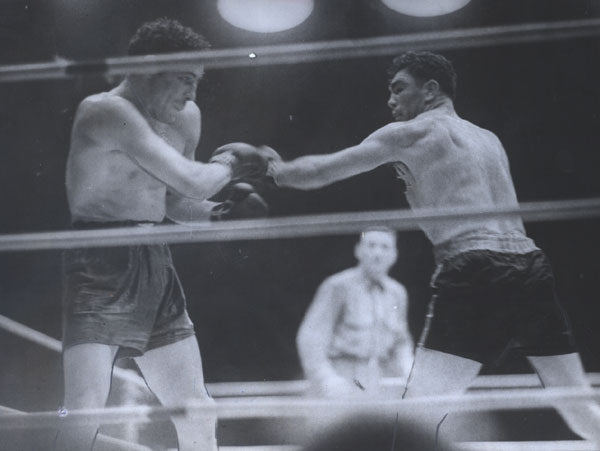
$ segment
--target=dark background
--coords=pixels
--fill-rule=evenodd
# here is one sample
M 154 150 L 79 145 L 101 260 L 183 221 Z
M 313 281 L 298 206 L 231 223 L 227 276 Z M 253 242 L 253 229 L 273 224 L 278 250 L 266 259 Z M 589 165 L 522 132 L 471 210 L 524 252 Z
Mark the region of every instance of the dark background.
M 544 43 L 500 46 L 442 52 L 455 63 L 459 78 L 456 111 L 463 117 L 495 132 L 505 144 L 520 202 L 600 196 L 598 110 L 600 69 L 598 40 L 587 38 Z M 375 0 L 320 0 L 308 21 L 290 31 L 263 35 L 239 30 L 220 19 L 213 1 L 135 0 L 21 1 L 1 0 L 0 5 L 0 61 L 4 64 L 47 61 L 57 57 L 76 59 L 123 55 L 129 36 L 144 21 L 168 15 L 202 32 L 216 49 L 223 48 L 393 35 L 412 32 L 594 17 L 600 16 L 599 2 L 572 0 L 476 0 L 460 11 L 438 18 L 413 18 L 393 12 Z M 296 330 L 318 284 L 327 276 L 353 264 L 353 236 L 178 245 L 171 248 L 188 296 L 189 312 L 196 325 L 207 382 L 296 379 L 302 377 L 294 342 Z M 208 71 L 199 88 L 197 101 L 203 113 L 203 131 L 197 158 L 205 162 L 215 147 L 233 140 L 275 146 L 286 159 L 308 153 L 326 153 L 357 143 L 371 132 L 391 120 L 386 105 L 388 56 L 315 63 Z M 64 172 L 71 123 L 76 106 L 86 95 L 111 87 L 99 76 L 68 80 L 0 84 L 0 233 L 65 229 L 69 222 L 64 186 Z M 559 292 L 570 315 L 587 371 L 600 371 L 600 312 L 597 281 L 600 276 L 598 220 L 528 224 L 528 232 L 548 254 L 555 268 Z M 60 339 L 60 252 L 0 253 L 0 314 Z M 390 168 L 384 167 L 318 191 L 306 192 L 263 190 L 273 216 L 406 208 L 401 185 Z M 0 404 L 22 409 L 52 409 L 61 401 L 60 357 L 0 331 Z M 420 334 L 429 293 L 428 282 L 433 267 L 430 246 L 420 231 L 399 234 L 399 260 L 391 274 L 405 284 L 410 294 L 410 328 L 416 338 Z M 509 356 L 503 368 L 487 368 L 486 372 L 523 372 L 529 368 Z

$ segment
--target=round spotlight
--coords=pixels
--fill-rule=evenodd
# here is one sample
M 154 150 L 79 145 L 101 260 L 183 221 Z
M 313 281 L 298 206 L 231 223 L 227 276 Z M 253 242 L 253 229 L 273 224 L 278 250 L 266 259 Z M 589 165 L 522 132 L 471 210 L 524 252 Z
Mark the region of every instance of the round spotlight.
M 218 10 L 223 18 L 232 25 L 236 27 L 255 32 L 261 32 L 266 33 L 282 31 L 293 28 L 305 21 L 313 11 L 314 5 L 314 0 L 218 0 L 217 5 Z
M 400 13 L 413 16 L 424 17 L 438 16 L 450 13 L 462 8 L 468 4 L 471 0 L 381 0 L 387 7 Z

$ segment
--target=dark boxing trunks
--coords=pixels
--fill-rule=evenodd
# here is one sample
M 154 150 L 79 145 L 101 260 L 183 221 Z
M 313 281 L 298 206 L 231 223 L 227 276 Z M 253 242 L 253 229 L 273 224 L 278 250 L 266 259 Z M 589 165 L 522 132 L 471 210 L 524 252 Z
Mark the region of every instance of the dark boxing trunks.
M 557 299 L 551 266 L 545 254 L 539 250 L 524 254 L 502 253 L 484 250 L 477 250 L 462 253 L 443 262 L 439 271 L 432 281 L 433 295 L 420 346 L 471 359 L 483 363 L 494 363 L 507 348 L 516 348 L 526 356 L 558 355 L 576 352 L 567 318 Z
M 194 327 L 187 314 L 185 297 L 167 245 L 134 245 L 136 246 L 66 250 L 63 254 L 63 349 L 82 343 L 99 343 L 119 346 L 119 357 L 141 355 L 147 350 L 166 345 L 194 335 Z M 93 228 L 133 225 L 135 223 L 86 223 L 82 227 Z

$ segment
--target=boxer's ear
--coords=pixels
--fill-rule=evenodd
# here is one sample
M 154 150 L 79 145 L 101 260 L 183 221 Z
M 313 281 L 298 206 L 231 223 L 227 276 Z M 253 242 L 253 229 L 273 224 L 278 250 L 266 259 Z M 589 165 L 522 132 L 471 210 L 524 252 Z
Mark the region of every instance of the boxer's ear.
M 440 88 L 439 83 L 435 80 L 432 79 L 425 82 L 422 87 L 423 93 L 424 91 L 425 100 L 430 101 L 434 99 L 438 96 L 440 92 Z

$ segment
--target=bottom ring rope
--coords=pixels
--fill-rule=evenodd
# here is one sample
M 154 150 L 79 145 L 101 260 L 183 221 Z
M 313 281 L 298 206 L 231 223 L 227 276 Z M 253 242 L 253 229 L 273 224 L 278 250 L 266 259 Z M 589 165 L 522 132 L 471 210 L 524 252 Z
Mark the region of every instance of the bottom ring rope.
M 119 450 L 130 451 L 152 451 L 151 448 L 114 437 L 100 433 L 98 433 L 95 440 L 100 444 L 118 448 Z M 21 416 L 22 418 L 28 415 L 28 413 L 0 405 L 0 418 L 4 415 L 8 415 L 8 414 Z
M 555 441 L 522 441 L 524 442 L 504 441 L 476 442 L 461 442 L 453 444 L 458 451 L 496 451 L 500 450 L 505 451 L 598 451 L 598 447 L 593 443 L 582 440 L 559 440 Z
M 454 443 L 455 448 L 460 451 L 495 451 L 501 448 L 504 451 L 597 451 L 596 446 L 592 443 L 581 440 L 560 440 L 556 441 L 525 441 L 511 442 L 507 441 L 469 442 Z M 152 449 L 143 445 L 126 441 L 124 440 L 99 433 L 96 439 L 100 444 L 115 447 L 122 450 L 131 451 L 149 451 Z M 223 451 L 300 451 L 303 447 L 292 445 L 263 445 L 261 446 L 220 446 L 219 449 Z M 0 405 L 0 419 L 2 414 L 17 414 L 22 416 L 27 415 L 27 413 L 6 407 Z
M 600 389 L 566 388 L 551 388 L 536 390 L 507 390 L 500 393 L 475 394 L 416 398 L 400 400 L 390 400 L 366 401 L 358 400 L 286 399 L 220 401 L 213 404 L 195 402 L 175 407 L 153 406 L 132 406 L 52 412 L 33 412 L 26 415 L 9 413 L 0 416 L 0 429 L 48 428 L 59 427 L 67 423 L 71 425 L 136 423 L 167 419 L 176 416 L 185 416 L 189 418 L 216 417 L 220 419 L 307 417 L 329 417 L 351 413 L 384 414 L 397 415 L 401 418 L 412 418 L 420 413 L 428 413 L 435 409 L 453 412 L 518 409 L 529 409 L 553 407 L 557 405 L 576 404 L 600 399 Z

